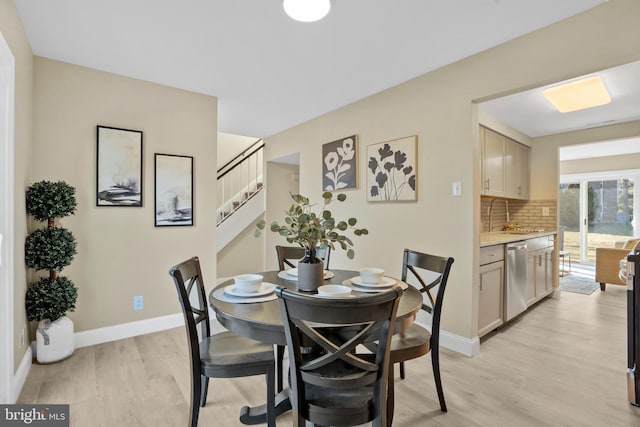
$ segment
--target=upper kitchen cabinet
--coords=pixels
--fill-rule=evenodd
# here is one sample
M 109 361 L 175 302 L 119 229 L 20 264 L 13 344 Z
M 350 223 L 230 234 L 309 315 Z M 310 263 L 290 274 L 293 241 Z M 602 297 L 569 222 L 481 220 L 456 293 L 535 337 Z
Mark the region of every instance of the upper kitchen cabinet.
M 528 200 L 529 196 L 529 148 L 490 129 L 480 126 L 480 136 L 482 163 L 482 195 Z

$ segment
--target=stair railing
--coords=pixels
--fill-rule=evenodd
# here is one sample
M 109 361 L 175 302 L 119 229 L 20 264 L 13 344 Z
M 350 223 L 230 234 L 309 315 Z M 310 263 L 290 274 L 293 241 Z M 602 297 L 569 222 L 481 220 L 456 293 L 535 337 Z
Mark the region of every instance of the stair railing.
M 249 200 L 263 188 L 263 161 L 264 141 L 260 139 L 232 159 L 217 170 L 217 187 L 219 204 L 217 211 L 217 224 L 219 225 Z

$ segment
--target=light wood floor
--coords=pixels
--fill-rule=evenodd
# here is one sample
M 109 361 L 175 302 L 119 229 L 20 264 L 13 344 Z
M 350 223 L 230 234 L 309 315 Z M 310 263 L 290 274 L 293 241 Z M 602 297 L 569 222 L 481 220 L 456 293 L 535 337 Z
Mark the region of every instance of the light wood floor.
M 396 406 L 394 426 L 492 426 L 518 427 L 563 426 L 640 426 L 640 409 L 628 404 L 626 388 L 626 292 L 624 287 L 608 286 L 606 293 L 598 291 L 589 296 L 565 292 L 559 300 L 546 299 L 510 325 L 483 338 L 480 356 L 468 358 L 446 350 L 442 350 L 441 365 L 444 389 L 449 413 L 440 412 L 428 357 L 407 363 L 407 380 L 396 382 Z M 80 349 L 68 360 L 52 365 L 33 365 L 18 403 L 70 403 L 71 425 L 79 427 L 102 426 L 185 426 L 188 408 L 188 364 L 185 335 L 181 328 Z M 257 404 L 264 402 L 263 376 L 244 379 L 211 379 L 208 405 L 201 410 L 200 426 L 237 426 L 239 409 L 244 403 Z M 292 425 L 290 414 L 285 414 L 277 419 L 278 426 Z

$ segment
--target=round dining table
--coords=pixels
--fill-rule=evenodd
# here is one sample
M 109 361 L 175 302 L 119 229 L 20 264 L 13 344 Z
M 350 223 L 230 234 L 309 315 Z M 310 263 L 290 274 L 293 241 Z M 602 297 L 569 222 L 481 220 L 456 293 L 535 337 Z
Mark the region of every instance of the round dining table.
M 224 301 L 216 298 L 213 294 L 219 294 L 220 290 L 233 284 L 233 278 L 217 285 L 209 294 L 209 302 L 216 315 L 217 320 L 229 330 L 239 335 L 254 339 L 259 341 L 284 347 L 286 343 L 284 327 L 279 304 L 277 298 L 259 302 L 245 303 L 239 303 Z M 423 303 L 422 294 L 415 288 L 396 279 L 396 283 L 404 288 L 397 311 L 395 333 L 402 331 L 412 324 Z M 293 290 L 297 290 L 297 281 L 295 277 L 289 276 L 284 272 L 272 271 L 258 273 L 263 276 L 263 282 L 272 284 Z M 253 408 L 244 407 L 241 412 L 240 421 L 244 424 L 257 424 L 266 422 L 265 405 Z M 331 270 L 325 274 L 325 284 L 341 284 L 359 275 L 359 271 L 347 270 Z M 288 395 L 288 389 L 280 392 L 276 399 L 276 415 L 280 414 L 291 409 L 291 405 Z M 355 296 L 367 294 L 359 291 L 354 287 L 351 294 Z M 276 374 L 282 376 L 281 371 Z

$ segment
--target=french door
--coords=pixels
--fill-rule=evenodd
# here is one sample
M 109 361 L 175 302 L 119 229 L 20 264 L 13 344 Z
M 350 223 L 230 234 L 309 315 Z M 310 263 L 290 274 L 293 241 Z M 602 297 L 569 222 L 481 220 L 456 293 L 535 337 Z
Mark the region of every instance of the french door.
M 564 250 L 570 251 L 575 259 L 579 259 L 581 263 L 595 262 L 595 248 L 600 247 L 613 247 L 616 243 L 640 235 L 639 222 L 636 213 L 640 213 L 640 197 L 634 197 L 635 183 L 640 182 L 640 170 L 591 173 L 578 175 L 564 175 L 560 177 L 559 204 L 559 225 L 565 227 L 565 235 Z

